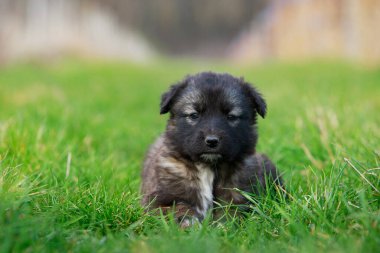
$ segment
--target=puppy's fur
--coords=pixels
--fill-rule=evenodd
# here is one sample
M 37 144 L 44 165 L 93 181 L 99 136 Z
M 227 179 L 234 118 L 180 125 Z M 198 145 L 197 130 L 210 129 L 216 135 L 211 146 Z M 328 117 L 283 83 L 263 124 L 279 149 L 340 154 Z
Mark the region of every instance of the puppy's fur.
M 174 85 L 162 96 L 160 114 L 171 112 L 165 133 L 161 135 L 151 147 L 146 158 L 142 174 L 142 205 L 151 208 L 160 208 L 164 211 L 175 209 L 175 216 L 180 222 L 184 215 L 201 221 L 212 207 L 214 201 L 236 204 L 246 204 L 247 201 L 234 187 L 246 192 L 258 193 L 260 189 L 266 189 L 266 182 L 273 182 L 281 184 L 278 172 L 273 164 L 265 155 L 257 154 L 255 148 L 257 140 L 256 122 L 257 114 L 264 118 L 266 111 L 266 104 L 260 93 L 242 79 L 236 78 L 228 74 L 219 74 L 208 72 L 204 72 L 186 78 L 178 84 Z

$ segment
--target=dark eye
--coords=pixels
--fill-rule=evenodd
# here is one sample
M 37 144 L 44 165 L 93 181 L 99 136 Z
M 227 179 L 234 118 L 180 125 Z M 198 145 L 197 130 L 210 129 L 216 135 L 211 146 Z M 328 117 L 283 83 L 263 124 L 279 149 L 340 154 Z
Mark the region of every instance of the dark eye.
M 227 114 L 227 119 L 230 121 L 234 121 L 238 119 L 238 116 L 230 114 L 228 116 Z
M 192 119 L 190 120 L 195 120 L 199 118 L 199 114 L 197 113 L 192 113 L 188 115 L 188 118 Z

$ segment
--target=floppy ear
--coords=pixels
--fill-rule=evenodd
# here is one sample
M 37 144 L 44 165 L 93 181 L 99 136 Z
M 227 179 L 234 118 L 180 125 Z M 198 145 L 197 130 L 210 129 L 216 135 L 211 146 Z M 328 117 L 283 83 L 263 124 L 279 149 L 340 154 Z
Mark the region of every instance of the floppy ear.
M 160 114 L 164 114 L 170 111 L 171 108 L 176 98 L 180 92 L 182 90 L 183 90 L 186 85 L 186 82 L 184 81 L 177 84 L 171 86 L 168 91 L 163 94 L 162 94 L 161 98 L 160 109 Z
M 261 94 L 251 85 L 249 83 L 245 82 L 242 79 L 243 84 L 243 88 L 246 93 L 248 96 L 256 112 L 263 118 L 264 118 L 266 114 L 267 106 L 265 101 Z

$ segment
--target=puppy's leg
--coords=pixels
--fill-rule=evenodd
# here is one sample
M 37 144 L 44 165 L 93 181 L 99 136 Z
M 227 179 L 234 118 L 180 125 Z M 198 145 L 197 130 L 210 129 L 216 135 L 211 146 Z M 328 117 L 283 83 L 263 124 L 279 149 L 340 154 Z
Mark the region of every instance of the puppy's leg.
M 177 203 L 173 206 L 163 206 L 159 207 L 162 211 L 163 214 L 166 215 L 170 213 L 173 213 L 175 220 L 177 221 L 181 228 L 185 228 L 190 227 L 195 224 L 199 223 L 199 219 L 198 219 L 196 214 L 192 208 L 191 207 L 191 206 L 183 202 L 178 202 L 180 203 Z
M 219 174 L 219 180 L 215 186 L 214 193 L 214 198 L 225 208 L 220 208 L 214 209 L 214 218 L 223 220 L 223 217 L 236 217 L 241 213 L 249 210 L 250 201 L 243 195 L 246 193 L 256 195 L 271 193 L 273 193 L 275 197 L 277 193 L 277 187 L 282 187 L 282 179 L 274 164 L 270 161 L 268 157 L 262 154 L 257 154 L 253 155 L 247 156 L 243 162 L 236 166 L 241 166 L 231 174 L 226 173 L 226 169 Z

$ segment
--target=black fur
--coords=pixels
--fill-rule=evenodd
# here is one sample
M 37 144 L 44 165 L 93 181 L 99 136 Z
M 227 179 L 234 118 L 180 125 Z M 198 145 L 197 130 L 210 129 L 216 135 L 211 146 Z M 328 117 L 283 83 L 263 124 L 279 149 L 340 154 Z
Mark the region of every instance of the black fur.
M 245 155 L 255 153 L 254 149 L 257 141 L 257 133 L 255 129 L 256 117 L 256 111 L 260 116 L 264 117 L 266 113 L 266 103 L 260 93 L 247 83 L 241 79 L 235 78 L 227 74 L 215 74 L 210 72 L 206 72 L 194 76 L 190 76 L 178 84 L 172 86 L 169 91 L 162 96 L 161 107 L 161 114 L 165 113 L 170 111 L 170 123 L 167 130 L 167 135 L 172 144 L 178 152 L 194 161 L 198 161 L 200 154 L 207 152 L 220 152 L 226 161 L 235 161 L 245 156 Z M 195 90 L 202 95 L 201 99 L 195 105 L 199 114 L 199 118 L 194 126 L 188 124 L 186 117 L 189 115 L 184 115 L 180 104 L 176 106 L 177 101 L 182 97 L 193 94 Z M 235 96 L 234 100 L 238 101 L 243 112 L 236 127 L 231 127 L 228 122 L 227 116 L 236 104 L 231 104 L 231 92 Z M 204 144 L 204 137 L 208 134 L 214 134 L 220 137 L 222 142 L 218 149 L 209 150 Z M 177 125 L 172 129 L 170 125 Z
M 159 207 L 164 210 L 176 204 L 176 217 L 183 217 L 185 213 L 200 220 L 204 218 L 205 212 L 213 206 L 212 200 L 236 204 L 244 204 L 248 200 L 232 189 L 237 188 L 244 191 L 258 193 L 260 189 L 266 189 L 266 179 L 281 185 L 281 180 L 275 166 L 265 155 L 257 154 L 255 149 L 258 137 L 256 127 L 257 115 L 265 117 L 267 108 L 265 100 L 257 90 L 241 78 L 236 78 L 228 74 L 218 74 L 210 72 L 205 72 L 189 76 L 182 81 L 170 87 L 168 91 L 161 96 L 160 114 L 170 113 L 166 131 L 151 147 L 146 158 L 142 175 L 142 192 L 144 196 L 142 202 L 144 206 L 152 208 Z

